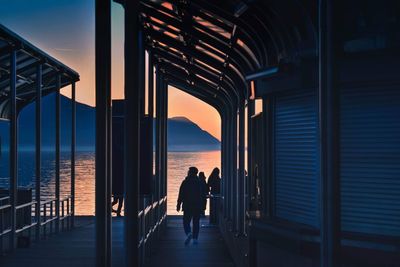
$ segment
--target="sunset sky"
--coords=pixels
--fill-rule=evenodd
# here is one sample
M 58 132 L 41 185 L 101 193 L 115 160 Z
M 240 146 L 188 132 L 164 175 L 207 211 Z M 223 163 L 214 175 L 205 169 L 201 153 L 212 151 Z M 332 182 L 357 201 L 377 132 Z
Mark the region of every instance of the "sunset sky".
M 95 84 L 94 31 L 94 0 L 0 0 L 0 23 L 75 70 L 80 74 L 81 80 L 77 85 L 77 101 L 93 106 L 95 105 Z M 216 110 L 199 100 L 175 88 L 169 88 L 169 117 L 182 116 L 187 117 L 196 123 L 203 129 L 220 139 L 220 118 Z M 123 9 L 119 4 L 113 3 L 112 8 L 112 96 L 116 99 L 123 98 Z M 68 96 L 70 92 L 69 88 L 65 88 L 62 93 Z

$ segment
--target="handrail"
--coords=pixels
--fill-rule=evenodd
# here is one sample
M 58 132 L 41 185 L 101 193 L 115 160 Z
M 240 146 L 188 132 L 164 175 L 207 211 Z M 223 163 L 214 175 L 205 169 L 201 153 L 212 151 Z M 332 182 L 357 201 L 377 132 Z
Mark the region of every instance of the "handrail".
M 32 202 L 29 202 L 19 205 L 15 207 L 16 210 L 23 209 L 23 208 L 31 206 L 36 204 L 38 202 L 34 201 L 30 201 Z
M 9 233 L 12 231 L 9 227 L 8 229 L 6 229 L 1 232 L 0 233 L 0 237 Z
M 41 206 L 48 204 L 52 202 L 54 202 L 58 200 L 55 198 L 53 199 L 52 199 L 45 201 L 41 202 Z
M 22 228 L 16 229 L 16 231 L 14 232 L 18 233 L 22 232 L 31 228 L 32 228 L 32 227 L 37 225 L 37 222 L 34 222 L 28 225 L 23 226 Z
M 60 202 L 64 202 L 70 199 L 72 199 L 72 195 L 69 195 L 65 196 L 66 197 L 60 199 Z
M 55 216 L 51 218 L 46 220 L 47 221 L 42 222 L 41 225 L 42 226 L 43 226 L 57 219 L 59 217 Z
M 0 201 L 3 201 L 9 199 L 11 198 L 8 196 L 4 196 L 6 197 L 2 197 L 1 196 Z
M 5 209 L 13 207 L 9 204 L 7 204 L 5 205 L 0 206 L 0 210 L 4 210 Z

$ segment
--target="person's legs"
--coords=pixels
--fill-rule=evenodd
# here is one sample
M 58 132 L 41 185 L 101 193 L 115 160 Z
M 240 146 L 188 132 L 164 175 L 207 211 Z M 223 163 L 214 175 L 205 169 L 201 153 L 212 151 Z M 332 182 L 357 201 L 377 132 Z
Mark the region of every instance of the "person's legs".
M 187 245 L 189 244 L 192 238 L 192 234 L 190 224 L 191 221 L 193 216 L 192 217 L 192 213 L 188 211 L 184 211 L 183 221 L 185 234 L 187 235 L 187 239 L 186 237 L 184 244 Z
M 200 212 L 195 212 L 197 213 L 193 214 L 193 237 L 196 241 L 198 239 L 200 224 Z
M 121 216 L 122 207 L 124 199 L 123 196 L 120 196 L 117 198 L 118 202 L 117 215 L 120 216 Z
M 117 210 L 114 209 L 113 206 L 118 203 L 118 197 L 114 195 L 113 198 L 113 200 L 111 204 L 112 206 L 112 212 L 117 213 Z
M 191 220 L 191 215 L 188 211 L 184 211 L 183 214 L 183 225 L 185 233 L 187 236 L 190 232 L 191 234 L 191 228 L 190 224 Z

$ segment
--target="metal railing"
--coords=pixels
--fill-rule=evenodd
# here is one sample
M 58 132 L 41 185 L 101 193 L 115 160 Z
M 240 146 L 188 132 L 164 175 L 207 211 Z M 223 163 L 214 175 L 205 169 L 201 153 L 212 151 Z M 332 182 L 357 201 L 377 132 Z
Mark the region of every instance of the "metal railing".
M 141 261 L 144 261 L 145 257 L 146 250 L 151 246 L 151 241 L 155 235 L 156 235 L 160 228 L 166 218 L 167 208 L 167 198 L 166 196 L 161 199 L 147 205 L 144 202 L 143 209 L 138 213 L 139 229 L 139 241 L 138 246 L 140 253 Z
M 47 238 L 46 236 L 55 232 L 55 221 L 60 220 L 60 229 L 63 231 L 72 227 L 72 217 L 74 216 L 72 208 L 72 195 L 69 195 L 59 200 L 59 216 L 57 216 L 56 205 L 58 199 L 51 199 L 41 202 L 39 208 L 37 201 L 32 201 L 15 206 L 16 218 L 16 227 L 15 234 L 20 234 L 24 232 L 28 232 L 30 237 L 32 233 L 32 228 L 36 228 L 40 224 L 39 237 Z M 10 203 L 10 196 L 0 197 L 0 254 L 3 250 L 2 246 L 4 237 L 12 232 L 11 222 L 12 206 Z M 37 221 L 36 212 L 38 208 L 40 211 L 39 221 Z
M 33 207 L 38 208 L 36 207 L 37 202 L 36 201 L 32 201 L 16 206 L 15 208 L 17 215 L 17 226 L 15 231 L 16 233 L 20 233 L 32 228 L 33 227 L 37 225 L 37 222 L 33 221 L 32 222 L 32 217 L 34 218 L 35 211 L 31 208 Z
M 6 216 L 4 215 L 7 211 L 11 209 L 12 206 L 9 203 L 10 197 L 6 196 L 8 197 L 1 197 L 0 200 L 0 241 L 2 244 L 2 237 L 10 232 L 11 232 L 11 222 L 9 222 L 9 227 L 6 227 L 5 229 L 5 218 Z M 6 203 L 8 204 L 5 204 Z

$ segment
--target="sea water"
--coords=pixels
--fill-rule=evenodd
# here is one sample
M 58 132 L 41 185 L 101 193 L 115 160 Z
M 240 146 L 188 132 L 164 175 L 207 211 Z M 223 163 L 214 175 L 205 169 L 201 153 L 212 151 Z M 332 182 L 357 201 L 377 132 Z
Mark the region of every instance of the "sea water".
M 185 177 L 190 166 L 195 166 L 208 177 L 214 167 L 220 167 L 220 151 L 203 151 L 199 152 L 168 152 L 168 168 L 167 172 L 168 180 L 167 182 L 168 188 L 167 192 L 168 196 L 168 214 L 178 214 L 176 211 L 176 203 L 180 185 Z M 94 215 L 95 203 L 95 153 L 92 151 L 76 151 L 75 172 L 76 172 L 75 187 L 75 205 L 76 215 Z M 41 178 L 41 201 L 55 198 L 55 151 L 42 151 Z M 35 151 L 20 151 L 18 157 L 18 186 L 32 189 L 34 198 L 35 178 Z M 60 194 L 61 198 L 70 194 L 70 175 L 71 171 L 70 156 L 70 152 L 62 152 L 60 155 Z M 0 188 L 9 188 L 9 155 L 8 151 L 2 151 L 0 161 Z

